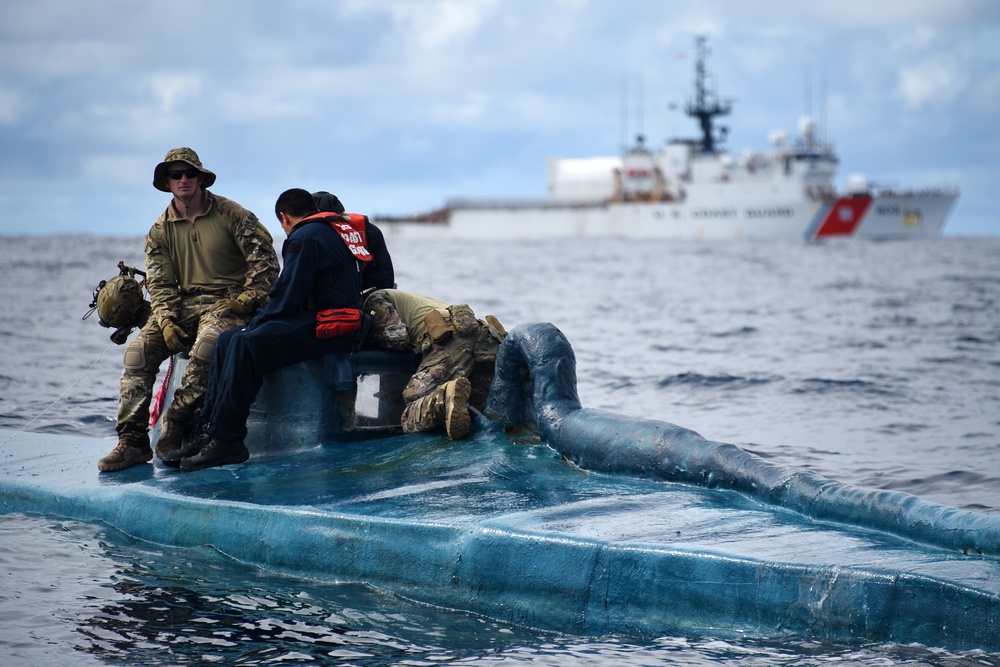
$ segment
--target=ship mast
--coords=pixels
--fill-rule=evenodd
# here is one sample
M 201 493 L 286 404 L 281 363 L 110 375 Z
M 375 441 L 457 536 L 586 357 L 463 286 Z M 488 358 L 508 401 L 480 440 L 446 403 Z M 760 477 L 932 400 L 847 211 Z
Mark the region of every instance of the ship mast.
M 701 151 L 705 153 L 716 153 L 716 139 L 713 124 L 713 117 L 729 114 L 733 104 L 729 101 L 721 101 L 715 92 L 706 90 L 705 82 L 706 74 L 705 61 L 707 50 L 704 36 L 696 36 L 697 58 L 695 68 L 695 99 L 688 101 L 685 108 L 687 115 L 698 119 L 703 134 L 701 144 Z M 718 141 L 724 141 L 728 129 L 720 125 L 721 136 Z

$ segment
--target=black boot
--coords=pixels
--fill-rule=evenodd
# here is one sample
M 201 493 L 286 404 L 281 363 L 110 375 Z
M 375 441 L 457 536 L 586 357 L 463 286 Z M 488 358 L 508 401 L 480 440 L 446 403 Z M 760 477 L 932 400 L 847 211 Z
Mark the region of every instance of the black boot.
M 155 445 L 155 454 L 162 460 L 171 455 L 172 453 L 181 448 L 185 430 L 184 426 L 181 422 L 174 420 L 164 418 L 161 431 Z
M 197 427 L 193 435 L 188 439 L 182 442 L 181 446 L 163 453 L 160 458 L 164 465 L 174 468 L 179 468 L 183 459 L 197 454 L 211 441 L 211 437 L 208 433 L 206 425 L 202 424 Z
M 197 454 L 181 459 L 180 468 L 182 472 L 189 472 L 217 466 L 242 463 L 249 459 L 249 453 L 242 441 L 229 442 L 214 438 Z

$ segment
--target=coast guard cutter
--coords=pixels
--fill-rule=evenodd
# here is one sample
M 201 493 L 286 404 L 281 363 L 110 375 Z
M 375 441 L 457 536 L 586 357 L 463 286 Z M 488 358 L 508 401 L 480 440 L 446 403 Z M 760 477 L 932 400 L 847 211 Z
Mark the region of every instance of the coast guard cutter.
M 737 157 L 721 148 L 727 130 L 715 126 L 716 117 L 729 114 L 733 105 L 706 88 L 705 39 L 698 37 L 694 95 L 685 106 L 686 114 L 700 122 L 700 138 L 670 140 L 658 151 L 649 150 L 642 136 L 620 156 L 549 160 L 549 197 L 543 201 L 451 199 L 442 209 L 407 217 L 375 216 L 379 226 L 391 237 L 522 239 L 577 236 L 696 239 L 819 239 L 831 237 L 917 238 L 938 237 L 959 194 L 957 186 L 907 190 L 879 187 L 861 175 L 850 176 L 842 193 L 834 186 L 839 160 L 831 144 L 820 138 L 816 121 L 808 117 L 801 118 L 798 137 L 790 141 L 785 132 L 772 132 L 770 151 L 747 151 Z

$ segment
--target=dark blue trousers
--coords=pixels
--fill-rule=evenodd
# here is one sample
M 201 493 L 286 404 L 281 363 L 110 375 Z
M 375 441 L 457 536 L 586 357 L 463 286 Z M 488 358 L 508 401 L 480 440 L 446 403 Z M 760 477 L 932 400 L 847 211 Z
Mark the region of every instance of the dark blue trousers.
M 247 435 L 246 422 L 252 405 L 267 373 L 277 369 L 331 353 L 349 351 L 353 343 L 353 336 L 319 339 L 315 336 L 315 312 L 303 312 L 287 318 L 265 322 L 253 328 L 237 327 L 223 332 L 218 338 L 211 361 L 202 411 L 203 418 L 207 421 L 209 433 L 215 438 L 226 441 L 243 441 Z

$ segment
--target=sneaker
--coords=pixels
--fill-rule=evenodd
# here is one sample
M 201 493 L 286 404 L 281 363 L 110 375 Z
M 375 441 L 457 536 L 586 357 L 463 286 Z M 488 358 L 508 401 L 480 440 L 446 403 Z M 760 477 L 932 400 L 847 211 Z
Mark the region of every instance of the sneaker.
M 471 418 L 468 408 L 468 401 L 471 394 L 471 383 L 467 378 L 461 377 L 446 383 L 442 386 L 445 391 L 445 425 L 447 436 L 452 439 L 460 439 L 465 437 L 469 434 L 471 427 Z
M 153 453 L 148 443 L 132 439 L 120 438 L 119 442 L 115 449 L 98 462 L 98 467 L 101 472 L 112 472 L 122 470 L 133 466 L 151 461 Z
M 184 458 L 180 462 L 180 471 L 189 472 L 219 466 L 242 463 L 249 459 L 249 453 L 242 441 L 229 442 L 214 438 L 197 454 Z

